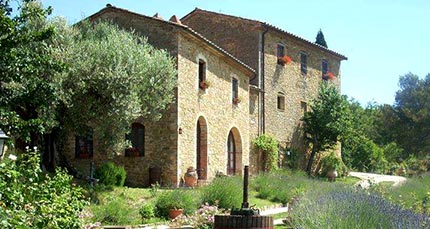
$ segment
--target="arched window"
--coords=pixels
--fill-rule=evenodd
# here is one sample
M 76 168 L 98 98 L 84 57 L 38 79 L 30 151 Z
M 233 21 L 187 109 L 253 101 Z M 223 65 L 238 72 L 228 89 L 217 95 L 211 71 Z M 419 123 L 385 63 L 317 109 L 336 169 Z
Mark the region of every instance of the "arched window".
M 228 136 L 227 147 L 228 151 L 227 170 L 227 174 L 230 175 L 234 175 L 236 170 L 236 151 L 235 140 L 232 132 L 230 131 L 229 135 Z
M 75 136 L 75 157 L 78 158 L 92 158 L 93 156 L 93 134 L 92 130 L 88 130 L 86 134 L 79 135 Z
M 131 148 L 126 149 L 125 154 L 126 157 L 144 156 L 145 136 L 145 126 L 139 123 L 133 123 L 131 127 L 131 132 L 125 136 L 127 141 L 128 139 L 131 143 Z

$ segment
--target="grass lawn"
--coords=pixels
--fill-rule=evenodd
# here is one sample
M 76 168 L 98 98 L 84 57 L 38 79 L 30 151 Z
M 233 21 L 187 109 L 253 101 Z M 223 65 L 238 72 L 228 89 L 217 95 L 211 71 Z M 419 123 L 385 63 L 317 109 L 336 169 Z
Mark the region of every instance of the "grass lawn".
M 382 195 L 387 199 L 408 209 L 412 209 L 416 212 L 421 213 L 425 212 L 430 213 L 430 173 L 426 173 L 419 176 L 408 178 L 405 184 L 395 187 L 393 187 L 390 185 L 382 183 L 374 188 L 374 191 Z
M 372 224 L 382 218 L 387 221 L 380 221 L 385 225 L 391 225 L 392 219 L 397 219 L 403 217 L 402 209 L 392 206 L 389 202 L 408 208 L 412 208 L 419 212 L 426 208 L 430 211 L 430 174 L 417 178 L 408 179 L 408 183 L 399 187 L 391 187 L 390 183 L 378 185 L 374 190 L 370 190 L 370 194 L 363 194 L 354 190 L 352 186 L 361 179 L 352 177 L 338 178 L 336 182 L 329 182 L 325 179 L 319 178 L 310 178 L 302 172 L 280 171 L 270 174 L 262 174 L 250 180 L 249 204 L 259 209 L 269 206 L 290 203 L 293 209 L 290 216 L 300 220 L 298 225 L 306 226 L 306 221 L 316 217 L 326 222 L 325 217 L 333 218 L 341 212 L 352 222 L 354 220 L 363 226 L 358 228 L 372 227 L 379 224 Z M 125 187 L 103 188 L 97 186 L 92 203 L 85 210 L 90 214 L 85 220 L 89 223 L 100 222 L 104 225 L 143 225 L 139 212 L 141 206 L 148 203 L 154 204 L 158 196 L 165 192 L 170 192 L 170 189 L 157 189 L 154 196 L 154 189 L 146 188 L 129 188 Z M 221 184 L 218 189 L 213 189 L 212 193 L 225 189 L 241 190 L 238 182 L 231 185 Z M 144 223 L 159 224 L 168 224 L 170 220 L 154 217 Z M 391 215 L 387 215 L 382 211 L 376 210 L 381 207 L 395 209 L 398 213 Z M 290 213 L 273 214 L 274 219 L 286 218 Z M 369 209 L 374 211 L 372 221 L 366 220 Z M 199 199 L 203 189 L 198 188 L 195 198 Z M 379 206 L 372 206 L 374 193 Z M 349 226 L 340 221 L 332 225 L 343 226 Z M 301 210 L 298 214 L 293 214 L 293 210 Z M 280 225 L 275 228 L 287 228 L 287 226 Z M 316 222 L 309 221 L 311 226 Z M 337 209 L 335 213 L 329 209 Z M 352 215 L 359 216 L 354 218 L 349 217 Z M 385 199 L 378 198 L 381 194 Z M 330 207 L 325 210 L 325 204 Z M 301 218 L 303 215 L 310 218 Z M 315 205 L 312 209 L 307 207 Z
M 91 213 L 89 218 L 85 219 L 87 223 L 101 222 L 105 225 L 136 225 L 143 224 L 139 213 L 139 209 L 143 204 L 148 203 L 154 204 L 156 198 L 152 196 L 150 188 L 139 188 L 117 187 L 108 188 L 99 186 L 95 190 L 91 205 L 86 207 L 85 211 Z M 257 198 L 256 195 L 259 194 L 255 191 L 250 191 L 248 200 L 252 207 L 254 204 L 256 208 L 260 208 L 281 204 L 265 199 Z M 154 218 L 149 221 L 143 222 L 152 224 L 157 223 L 163 224 L 168 222 L 168 220 L 161 218 Z M 163 192 L 172 191 L 167 189 L 157 189 L 157 195 Z

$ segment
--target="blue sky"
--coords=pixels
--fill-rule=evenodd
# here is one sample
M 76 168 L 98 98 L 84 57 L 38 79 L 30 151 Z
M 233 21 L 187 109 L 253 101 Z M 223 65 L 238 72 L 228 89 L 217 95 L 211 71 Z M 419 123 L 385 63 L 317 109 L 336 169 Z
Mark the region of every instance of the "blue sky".
M 430 1 L 426 0 L 295 0 L 155 0 L 141 0 L 137 1 L 125 0 L 75 0 L 71 1 L 61 0 L 42 0 L 43 6 L 52 6 L 54 10 L 53 15 L 65 17 L 70 23 L 74 23 L 100 10 L 108 3 L 118 7 L 146 15 L 151 16 L 158 12 L 163 18 L 168 19 L 174 14 L 181 18 L 196 7 L 203 9 L 267 22 L 311 41 L 315 41 L 316 33 L 321 27 L 329 48 L 348 57 L 348 61 L 343 61 L 341 66 L 342 76 L 342 93 L 354 98 L 364 105 L 371 101 L 381 104 L 393 104 L 398 85 L 399 76 L 411 72 L 423 78 L 430 72 L 430 31 L 429 27 L 430 9 Z

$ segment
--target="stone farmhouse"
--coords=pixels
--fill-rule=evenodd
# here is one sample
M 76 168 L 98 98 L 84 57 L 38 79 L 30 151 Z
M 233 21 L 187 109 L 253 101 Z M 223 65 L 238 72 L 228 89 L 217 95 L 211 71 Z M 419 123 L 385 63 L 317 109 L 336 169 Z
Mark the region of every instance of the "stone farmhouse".
M 99 20 L 109 20 L 126 29 L 131 29 L 148 38 L 148 42 L 158 48 L 166 50 L 175 58 L 178 72 L 175 99 L 158 122 L 148 121 L 141 118 L 130 124 L 131 133 L 128 137 L 133 145 L 133 151 L 126 150 L 111 157 L 97 149 L 97 135 L 79 136 L 69 132 L 65 152 L 66 159 L 77 169 L 87 173 L 91 160 L 98 166 L 109 160 L 124 166 L 127 172 L 126 184 L 134 186 L 145 186 L 157 180 L 166 185 L 181 186 L 183 176 L 189 166 L 195 167 L 202 183 L 215 177 L 217 173 L 232 175 L 240 175 L 244 165 L 250 165 L 253 172 L 258 172 L 260 159 L 252 146 L 252 139 L 263 133 L 271 134 L 281 142 L 280 150 L 295 148 L 305 153 L 303 135 L 300 131 L 301 119 L 307 108 L 307 104 L 317 93 L 319 83 L 329 75 L 337 86 L 341 86 L 340 61 L 348 59 L 342 55 L 263 22 L 196 9 L 180 20 L 175 15 L 167 21 L 156 15 L 150 17 L 108 5 L 88 18 L 92 21 Z

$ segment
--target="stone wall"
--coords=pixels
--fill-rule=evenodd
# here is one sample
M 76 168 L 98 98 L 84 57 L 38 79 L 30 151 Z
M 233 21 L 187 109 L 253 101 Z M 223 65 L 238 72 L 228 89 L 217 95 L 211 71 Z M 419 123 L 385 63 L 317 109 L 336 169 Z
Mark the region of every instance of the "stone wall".
M 176 178 L 169 175 L 176 172 L 176 167 L 170 165 L 176 163 L 177 136 L 176 132 L 177 126 L 177 104 L 173 103 L 166 111 L 162 118 L 158 121 L 152 121 L 139 118 L 136 122 L 145 125 L 145 143 L 144 156 L 132 157 L 125 157 L 125 151 L 115 152 L 106 152 L 100 150 L 98 138 L 98 134 L 94 132 L 93 139 L 93 157 L 84 159 L 75 157 L 75 134 L 70 132 L 67 135 L 67 141 L 64 149 L 63 154 L 71 165 L 77 169 L 82 175 L 89 176 L 90 162 L 93 161 L 96 168 L 109 161 L 111 161 L 118 165 L 124 166 L 127 172 L 126 185 L 133 186 L 149 186 L 149 167 L 160 167 L 162 172 L 161 182 L 164 185 L 176 184 Z
M 258 166 L 259 162 L 258 159 L 258 155 L 254 150 L 254 148 L 252 142 L 257 136 L 258 138 L 259 129 L 258 125 L 259 121 L 259 97 L 260 93 L 258 89 L 254 87 L 250 87 L 249 104 L 250 102 L 249 109 L 249 114 L 250 136 L 250 172 L 253 173 L 257 173 L 258 171 Z
M 145 37 L 148 39 L 148 43 L 159 49 L 164 49 L 168 51 L 173 57 L 177 56 L 177 36 L 174 36 L 177 30 L 177 27 L 162 20 L 157 19 L 127 11 L 111 7 L 103 9 L 96 17 L 90 17 L 94 20 L 101 20 L 99 19 L 110 21 L 118 25 L 122 28 L 132 31 L 135 31 L 136 33 Z
M 213 178 L 218 171 L 226 174 L 227 156 L 227 140 L 230 130 L 234 130 L 236 143 L 241 145 L 237 157 L 236 166 L 236 173 L 240 174 L 243 166 L 249 164 L 249 91 L 249 77 L 227 62 L 224 58 L 214 54 L 211 50 L 192 41 L 186 35 L 181 35 L 179 38 L 178 75 L 179 73 L 178 86 L 178 124 L 183 133 L 179 135 L 178 152 L 179 157 L 178 164 L 179 169 L 178 171 L 179 175 L 183 174 L 189 166 L 196 167 L 197 161 L 197 152 L 196 148 L 197 142 L 197 123 L 199 119 L 204 121 L 207 132 L 207 179 Z M 203 59 L 206 63 L 206 79 L 210 81 L 211 85 L 208 89 L 204 90 L 199 89 L 198 84 L 198 59 Z M 239 97 L 242 101 L 237 105 L 232 104 L 232 77 L 239 79 Z
M 264 60 L 265 115 L 265 132 L 274 136 L 281 142 L 281 146 L 304 150 L 302 126 L 302 118 L 311 100 L 317 96 L 319 85 L 322 80 L 321 63 L 322 59 L 326 59 L 329 64 L 329 69 L 337 78 L 331 82 L 340 87 L 340 59 L 318 49 L 276 31 L 271 31 L 265 35 Z M 284 66 L 277 64 L 277 45 L 282 43 L 285 47 L 285 54 L 291 57 L 292 62 Z M 303 52 L 307 54 L 307 74 L 302 74 L 300 66 L 300 54 Z M 285 95 L 285 110 L 280 110 L 277 106 L 277 99 L 279 93 Z
M 177 131 L 178 127 L 177 122 L 177 90 L 175 90 L 175 100 L 164 113 L 162 117 L 159 121 L 144 120 L 141 118 L 135 121 L 145 125 L 145 155 L 138 157 L 125 157 L 125 152 L 101 152 L 98 147 L 97 132 L 93 135 L 94 147 L 93 158 L 87 159 L 79 159 L 75 158 L 75 133 L 68 133 L 67 142 L 64 152 L 66 157 L 72 165 L 85 175 L 89 175 L 89 165 L 92 160 L 97 167 L 108 161 L 113 161 L 115 164 L 124 166 L 127 172 L 126 184 L 133 186 L 145 186 L 149 184 L 149 167 L 160 167 L 162 171 L 162 183 L 165 185 L 177 184 L 178 177 L 175 175 L 177 170 Z M 97 14 L 90 17 L 92 21 L 101 19 L 111 21 L 123 28 L 133 30 L 138 34 L 148 38 L 148 43 L 160 49 L 165 49 L 173 56 L 177 56 L 177 29 L 174 25 L 155 19 L 130 12 L 109 7 L 104 9 Z
M 197 13 L 187 16 L 182 19 L 182 22 L 202 34 L 210 40 L 215 42 L 218 45 L 254 69 L 258 69 L 258 42 L 260 29 L 255 25 L 255 21 L 247 20 L 243 20 L 237 17 L 221 14 L 216 14 L 198 9 L 195 9 Z

